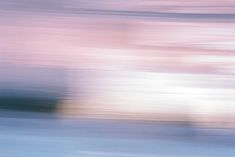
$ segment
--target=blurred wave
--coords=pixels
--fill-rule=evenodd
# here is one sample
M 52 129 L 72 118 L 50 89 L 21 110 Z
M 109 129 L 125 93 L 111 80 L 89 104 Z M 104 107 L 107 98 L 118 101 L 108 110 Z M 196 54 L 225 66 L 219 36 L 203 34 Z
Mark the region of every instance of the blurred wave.
M 234 156 L 235 99 L 234 95 L 235 91 L 235 0 L 200 0 L 196 1 L 188 0 L 118 0 L 4 0 L 0 0 L 0 152 L 0 157 L 27 156 L 47 156 L 70 157 L 74 156 L 101 157 L 123 156 L 127 157 L 136 156 L 150 157 L 157 156 L 205 156 L 222 156 L 227 157 Z

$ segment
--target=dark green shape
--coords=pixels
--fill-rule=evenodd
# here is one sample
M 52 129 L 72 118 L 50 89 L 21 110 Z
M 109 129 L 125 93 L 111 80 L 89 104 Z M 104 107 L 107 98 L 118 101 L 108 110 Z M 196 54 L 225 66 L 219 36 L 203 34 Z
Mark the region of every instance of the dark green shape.
M 59 101 L 57 98 L 31 97 L 26 97 L 8 96 L 0 96 L 0 109 L 9 110 L 21 111 L 40 112 L 55 112 L 58 106 Z

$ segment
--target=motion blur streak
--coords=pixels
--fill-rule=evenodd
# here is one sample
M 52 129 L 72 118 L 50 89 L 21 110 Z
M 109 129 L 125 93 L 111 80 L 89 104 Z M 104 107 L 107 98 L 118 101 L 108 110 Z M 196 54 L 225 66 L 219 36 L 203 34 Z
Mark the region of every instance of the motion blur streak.
M 235 0 L 118 0 L 0 0 L 0 152 L 0 157 L 148 157 L 235 157 L 235 35 Z

